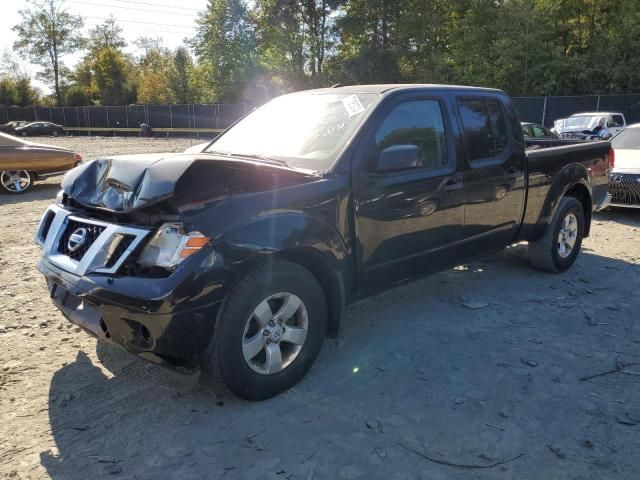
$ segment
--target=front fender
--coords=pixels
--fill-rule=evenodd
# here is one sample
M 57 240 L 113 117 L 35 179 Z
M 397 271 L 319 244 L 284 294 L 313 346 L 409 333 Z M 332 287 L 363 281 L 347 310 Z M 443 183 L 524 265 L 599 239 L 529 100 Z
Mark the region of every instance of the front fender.
M 266 217 L 258 218 L 248 224 L 227 232 L 215 241 L 215 248 L 230 262 L 243 262 L 256 255 L 261 255 L 298 250 L 311 250 L 322 255 L 332 270 L 344 272 L 348 256 L 348 247 L 339 232 L 325 220 L 303 212 L 292 212 L 271 215 Z

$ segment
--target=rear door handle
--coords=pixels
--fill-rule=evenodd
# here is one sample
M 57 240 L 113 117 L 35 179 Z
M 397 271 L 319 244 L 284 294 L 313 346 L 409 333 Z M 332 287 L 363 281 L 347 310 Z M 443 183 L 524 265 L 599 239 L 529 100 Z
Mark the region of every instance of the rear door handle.
M 443 191 L 447 192 L 460 190 L 462 189 L 464 185 L 462 181 L 461 180 L 457 180 L 453 178 L 450 178 L 445 184 L 443 187 Z

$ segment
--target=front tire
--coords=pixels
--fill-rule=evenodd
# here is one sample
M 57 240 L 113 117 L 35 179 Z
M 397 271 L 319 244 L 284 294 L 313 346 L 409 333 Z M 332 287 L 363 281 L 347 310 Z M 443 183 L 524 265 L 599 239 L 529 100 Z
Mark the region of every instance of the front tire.
M 274 396 L 292 387 L 302 379 L 311 367 L 321 348 L 327 325 L 327 305 L 322 287 L 311 273 L 299 265 L 281 260 L 274 260 L 245 276 L 230 292 L 202 361 L 202 375 L 205 382 L 225 386 L 238 397 L 249 400 L 263 400 Z
M 0 171 L 0 184 L 2 187 L 3 191 L 13 194 L 21 194 L 27 192 L 32 187 L 34 178 L 32 173 L 27 171 Z
M 585 229 L 585 217 L 582 204 L 575 197 L 563 197 L 560 202 L 553 219 L 544 236 L 538 241 L 529 243 L 529 258 L 533 266 L 541 270 L 555 273 L 566 271 L 575 261 L 580 251 Z

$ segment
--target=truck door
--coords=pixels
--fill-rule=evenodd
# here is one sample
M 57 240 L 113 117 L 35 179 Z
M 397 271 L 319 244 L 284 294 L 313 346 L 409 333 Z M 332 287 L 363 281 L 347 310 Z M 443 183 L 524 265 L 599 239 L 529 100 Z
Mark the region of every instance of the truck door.
M 465 217 L 463 237 L 464 243 L 468 245 L 465 253 L 472 254 L 505 246 L 513 240 L 522 219 L 525 197 L 526 156 L 516 115 L 499 96 L 492 95 L 456 96 L 456 103 L 467 155 L 467 160 L 463 178 L 465 186 Z
M 607 124 L 606 122 L 607 129 L 612 136 L 616 135 L 619 132 L 625 127 L 625 122 L 623 116 L 618 114 L 617 114 L 607 116 Z
M 435 269 L 449 262 L 454 242 L 459 238 L 464 212 L 464 196 L 455 153 L 455 143 L 451 130 L 451 106 L 446 95 L 429 92 L 429 95 L 410 94 L 387 100 L 372 119 L 354 159 L 353 184 L 355 219 L 357 236 L 356 253 L 358 259 L 360 288 L 365 291 L 372 290 L 430 269 Z

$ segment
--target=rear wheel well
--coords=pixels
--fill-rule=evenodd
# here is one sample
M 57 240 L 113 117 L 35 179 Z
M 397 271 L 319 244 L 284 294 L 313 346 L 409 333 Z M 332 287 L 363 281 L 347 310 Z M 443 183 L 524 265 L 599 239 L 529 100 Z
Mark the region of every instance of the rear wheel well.
M 278 253 L 277 257 L 297 264 L 308 270 L 319 282 L 324 292 L 327 301 L 328 317 L 327 331 L 326 335 L 331 338 L 336 338 L 338 334 L 340 318 L 345 303 L 342 280 L 339 273 L 332 269 L 328 261 L 319 253 L 310 249 L 296 249 L 294 250 L 288 250 Z
M 576 198 L 581 204 L 583 208 L 585 221 L 584 232 L 584 237 L 588 237 L 590 232 L 592 208 L 592 203 L 591 196 L 587 187 L 580 183 L 578 183 L 570 188 L 565 194 L 565 196 Z

